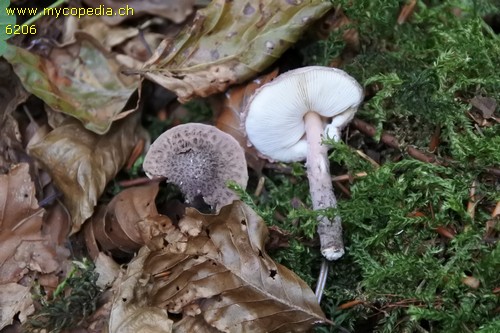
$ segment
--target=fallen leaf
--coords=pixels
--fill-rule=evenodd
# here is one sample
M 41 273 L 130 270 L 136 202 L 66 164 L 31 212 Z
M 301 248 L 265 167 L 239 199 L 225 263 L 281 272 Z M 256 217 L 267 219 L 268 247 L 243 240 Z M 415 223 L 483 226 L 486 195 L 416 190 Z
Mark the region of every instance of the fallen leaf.
M 111 25 L 116 25 L 129 18 L 133 18 L 135 19 L 144 14 L 149 14 L 166 18 L 171 20 L 176 23 L 181 23 L 192 13 L 195 0 L 165 0 L 161 1 L 149 0 L 128 0 L 124 2 L 120 0 L 84 0 L 83 2 L 91 7 L 98 8 L 102 7 L 107 8 L 111 8 L 115 13 L 121 9 L 129 8 L 129 11 L 124 15 L 103 15 L 99 18 Z
M 90 238 L 91 236 L 86 237 L 87 247 L 92 248 L 94 242 L 98 243 L 103 250 L 108 251 L 118 250 L 127 253 L 134 253 L 145 243 L 138 228 L 138 223 L 148 218 L 158 215 L 155 203 L 155 199 L 159 189 L 157 181 L 146 185 L 128 188 L 120 192 L 106 206 L 102 206 L 98 214 L 94 214 L 89 222 L 84 228 L 93 228 L 91 235 L 95 236 L 95 240 Z
M 309 330 L 315 324 L 328 322 L 323 313 L 311 289 L 296 275 L 286 268 L 272 261 L 265 251 L 264 244 L 268 231 L 262 219 L 247 206 L 236 200 L 233 204 L 223 207 L 218 215 L 204 215 L 192 208 L 187 209 L 186 217 L 181 220 L 179 227 L 185 231 L 173 239 L 170 233 L 153 240 L 149 245 L 151 253 L 145 257 L 143 271 L 146 275 L 139 281 L 146 281 L 147 276 L 154 276 L 152 289 L 148 293 L 149 305 L 165 308 L 170 312 L 188 315 L 200 315 L 207 324 L 223 332 L 301 332 Z M 150 288 L 144 282 L 136 288 Z M 189 224 L 183 227 L 184 222 Z
M 7 175 L 0 175 L 0 267 L 2 271 L 0 278 L 0 283 L 16 282 L 23 276 L 22 272 L 26 263 L 17 264 L 17 262 L 6 264 L 7 260 L 15 261 L 13 257 L 21 243 L 30 241 L 41 240 L 41 235 L 40 230 L 42 225 L 44 210 L 38 206 L 35 196 L 35 190 L 29 174 L 29 166 L 25 164 L 14 165 Z
M 68 16 L 65 25 L 67 27 L 63 41 L 65 43 L 74 42 L 74 34 L 78 31 L 82 31 L 92 36 L 95 40 L 99 42 L 102 47 L 109 51 L 113 48 L 123 43 L 127 40 L 138 35 L 139 33 L 139 29 L 135 27 L 125 26 L 110 26 L 100 18 L 96 16 L 89 16 L 87 15 L 80 18 L 73 16 Z M 68 33 L 68 31 L 72 31 L 72 33 Z
M 462 282 L 469 287 L 473 289 L 475 289 L 479 288 L 480 284 L 480 281 L 476 278 L 472 276 L 466 276 L 466 277 L 462 279 Z
M 150 306 L 150 299 L 147 294 L 149 279 L 143 279 L 143 270 L 144 261 L 149 253 L 148 247 L 143 247 L 135 258 L 129 264 L 126 273 L 119 282 L 116 294 L 114 298 L 108 325 L 109 333 L 135 333 L 140 331 L 142 333 L 167 333 L 172 332 L 172 320 L 168 319 L 168 315 L 166 310 Z
M 118 172 L 125 164 L 133 148 L 140 138 L 141 129 L 138 122 L 139 114 L 137 113 L 116 122 L 107 134 L 101 136 L 87 130 L 79 123 L 75 121 L 70 121 L 66 124 L 54 129 L 39 142 L 31 141 L 28 145 L 28 153 L 39 160 L 52 177 L 56 185 L 64 195 L 64 202 L 72 217 L 72 234 L 78 231 L 85 220 L 92 216 L 98 198 L 103 192 L 108 181 L 114 178 Z
M 12 318 L 19 313 L 19 321 L 24 322 L 27 315 L 33 312 L 32 298 L 29 292 L 30 288 L 17 284 L 20 280 L 27 281 L 33 278 L 26 275 L 34 271 L 38 278 L 38 284 L 43 287 L 45 291 L 50 292 L 58 273 L 63 270 L 70 252 L 52 240 L 50 235 L 41 234 L 45 210 L 39 207 L 35 195 L 35 187 L 30 177 L 28 164 L 24 163 L 13 166 L 8 174 L 0 175 L 0 312 L 0 329 L 12 322 Z
M 45 210 L 39 207 L 35 195 L 35 189 L 30 177 L 28 164 L 20 164 L 14 166 L 7 175 L 0 175 L 0 272 L 0 284 L 18 281 L 31 270 L 42 273 L 53 273 L 58 271 L 62 262 L 61 258 L 67 258 L 69 253 L 62 248 L 57 247 L 58 243 L 51 242 L 50 236 L 44 236 L 41 232 Z
M 96 259 L 94 263 L 95 265 L 95 270 L 98 274 L 98 278 L 96 284 L 99 288 L 103 289 L 110 287 L 119 275 L 120 269 L 119 265 L 110 257 L 101 252 Z
M 481 113 L 481 115 L 484 119 L 488 119 L 492 117 L 493 116 L 497 106 L 497 101 L 493 98 L 480 96 L 476 96 L 471 99 L 470 104 Z
M 229 85 L 242 82 L 263 71 L 284 53 L 292 45 L 296 42 L 309 25 L 334 6 L 329 2 L 320 0 L 302 1 L 267 1 L 264 6 L 261 0 L 238 1 L 213 0 L 205 8 L 198 10 L 192 24 L 188 26 L 173 40 L 164 40 L 156 50 L 154 55 L 146 64 L 142 72 L 151 80 L 176 93 L 181 103 L 198 96 L 205 97 L 214 93 L 225 91 Z
M 27 90 L 41 99 L 54 110 L 68 114 L 80 120 L 87 129 L 99 134 L 103 134 L 107 132 L 114 121 L 135 110 L 134 109 L 122 112 L 133 92 L 137 89 L 140 80 L 135 76 L 126 76 L 120 73 L 121 65 L 109 54 L 91 37 L 83 33 L 76 33 L 77 42 L 66 46 L 52 49 L 48 57 L 42 57 L 21 48 L 9 45 L 5 57 L 11 64 Z
M 20 321 L 24 322 L 28 316 L 35 311 L 31 294 L 30 287 L 26 287 L 16 283 L 9 283 L 7 284 L 0 284 L 0 329 L 1 331 L 4 327 L 13 323 L 13 319 L 17 314 Z
M 258 88 L 275 78 L 279 71 L 276 69 L 269 73 L 253 80 L 249 83 L 236 86 L 229 89 L 222 98 L 223 107 L 222 111 L 218 116 L 216 122 L 216 127 L 234 137 L 245 151 L 245 156 L 248 166 L 260 173 L 267 159 L 262 159 L 254 146 L 249 146 L 247 137 L 242 124 L 241 116 L 249 100 Z

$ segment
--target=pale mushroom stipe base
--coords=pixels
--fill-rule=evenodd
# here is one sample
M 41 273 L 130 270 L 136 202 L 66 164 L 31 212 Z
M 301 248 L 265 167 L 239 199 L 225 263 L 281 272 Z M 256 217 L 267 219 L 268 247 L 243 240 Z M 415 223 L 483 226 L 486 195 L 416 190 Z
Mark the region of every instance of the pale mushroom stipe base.
M 257 90 L 248 103 L 244 116 L 245 129 L 250 142 L 260 152 L 271 159 L 286 162 L 306 160 L 307 172 L 314 211 L 337 207 L 337 202 L 334 193 L 329 168 L 328 147 L 322 144 L 323 139 L 328 138 L 340 140 L 340 131 L 353 117 L 363 99 L 363 90 L 356 80 L 341 70 L 327 67 L 311 66 L 286 72 Z M 332 220 L 321 214 L 318 218 L 318 232 L 321 244 L 321 252 L 327 260 L 338 260 L 344 253 L 341 220 L 338 215 Z M 327 268 L 326 263 L 322 268 L 322 276 Z
M 166 177 L 168 182 L 177 185 L 184 195 L 187 202 L 193 202 L 195 198 L 201 196 L 206 203 L 218 209 L 240 198 L 226 186 L 227 181 L 231 180 L 246 189 L 248 178 L 248 173 L 243 149 L 233 137 L 212 126 L 203 124 L 190 123 L 176 126 L 160 135 L 151 146 L 144 160 L 143 167 L 149 178 Z

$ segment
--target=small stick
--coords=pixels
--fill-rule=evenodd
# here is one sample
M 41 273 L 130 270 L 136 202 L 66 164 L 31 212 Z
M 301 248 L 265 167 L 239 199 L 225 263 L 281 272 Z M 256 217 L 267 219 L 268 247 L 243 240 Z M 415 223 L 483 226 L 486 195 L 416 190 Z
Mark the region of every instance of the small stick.
M 255 197 L 259 197 L 262 192 L 264 185 L 265 181 L 265 177 L 260 177 L 255 191 L 254 193 Z
M 353 179 L 354 178 L 359 178 L 367 176 L 367 173 L 365 172 L 361 172 L 357 173 L 353 176 L 349 174 L 346 174 L 338 176 L 332 177 L 332 181 L 335 182 L 337 182 L 349 180 L 349 181 Z

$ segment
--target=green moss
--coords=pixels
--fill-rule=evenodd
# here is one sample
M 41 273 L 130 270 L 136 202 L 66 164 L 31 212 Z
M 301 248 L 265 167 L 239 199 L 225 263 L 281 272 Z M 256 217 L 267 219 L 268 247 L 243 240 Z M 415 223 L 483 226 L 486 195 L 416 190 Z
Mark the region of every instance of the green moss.
M 497 332 L 500 326 L 499 296 L 492 293 L 500 284 L 500 246 L 484 239 L 486 222 L 490 217 L 492 207 L 499 200 L 498 180 L 485 174 L 485 167 L 498 168 L 500 163 L 500 125 L 480 127 L 468 116 L 471 97 L 486 96 L 500 101 L 500 39 L 482 19 L 482 15 L 500 14 L 500 4 L 495 1 L 419 1 L 411 19 L 402 25 L 396 24 L 402 1 L 349 1 L 338 1 L 360 33 L 361 52 L 343 67 L 366 87 L 368 98 L 357 115 L 376 125 L 379 131 L 386 130 L 395 135 L 403 146 L 411 145 L 425 151 L 436 128 L 441 128 L 440 143 L 436 155 L 454 160 L 443 167 L 416 161 L 407 156 L 397 163 L 387 163 L 376 169 L 358 157 L 354 150 L 341 143 L 335 145 L 330 160 L 343 166 L 351 173 L 366 171 L 368 176 L 354 181 L 350 188 L 352 197 L 339 201 L 339 212 L 344 220 L 347 255 L 333 265 L 322 305 L 325 312 L 339 324 L 355 332 Z M 306 64 L 325 64 L 340 53 L 339 32 L 309 48 L 315 53 L 306 57 Z M 472 181 L 477 181 L 477 194 L 481 200 L 476 204 L 474 220 L 466 211 Z M 454 239 L 443 238 L 436 230 L 440 226 L 456 232 Z M 481 283 L 476 290 L 463 283 L 465 276 L 472 276 Z M 363 303 L 342 311 L 338 305 L 357 299 Z M 321 327 L 318 332 L 335 332 L 334 328 Z M 286 185 L 281 191 L 291 195 Z M 283 209 L 278 201 L 275 209 Z M 300 227 L 293 233 L 301 233 Z
M 41 307 L 34 315 L 30 316 L 24 325 L 23 332 L 46 332 L 57 333 L 69 328 L 82 327 L 84 322 L 96 309 L 96 303 L 101 292 L 100 288 L 96 285 L 98 274 L 94 270 L 94 265 L 90 260 L 86 259 L 82 261 L 73 261 L 73 268 L 66 278 L 57 288 L 51 297 L 47 297 L 42 289 L 35 292 L 35 297 Z

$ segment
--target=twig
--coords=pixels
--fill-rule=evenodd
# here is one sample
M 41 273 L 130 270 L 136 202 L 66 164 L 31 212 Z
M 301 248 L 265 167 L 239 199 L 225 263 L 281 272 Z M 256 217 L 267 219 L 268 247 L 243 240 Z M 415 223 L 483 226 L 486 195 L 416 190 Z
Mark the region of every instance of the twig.
M 339 182 L 334 182 L 336 187 L 337 187 L 349 198 L 351 198 L 351 193 L 349 189 Z
M 364 301 L 357 299 L 350 301 L 342 304 L 338 306 L 339 311 L 340 310 L 343 310 L 348 309 L 360 304 L 364 304 Z
M 376 168 L 379 168 L 380 166 L 380 164 L 378 163 L 370 157 L 360 150 L 356 150 L 356 152 L 359 156 L 367 161 L 371 164 Z
M 367 173 L 365 172 L 359 172 L 354 175 L 346 174 L 332 177 L 332 181 L 335 182 L 345 181 L 347 180 L 351 181 L 356 178 L 359 178 L 367 176 Z
M 256 188 L 254 193 L 255 197 L 259 197 L 263 190 L 265 181 L 265 177 L 260 177 Z

